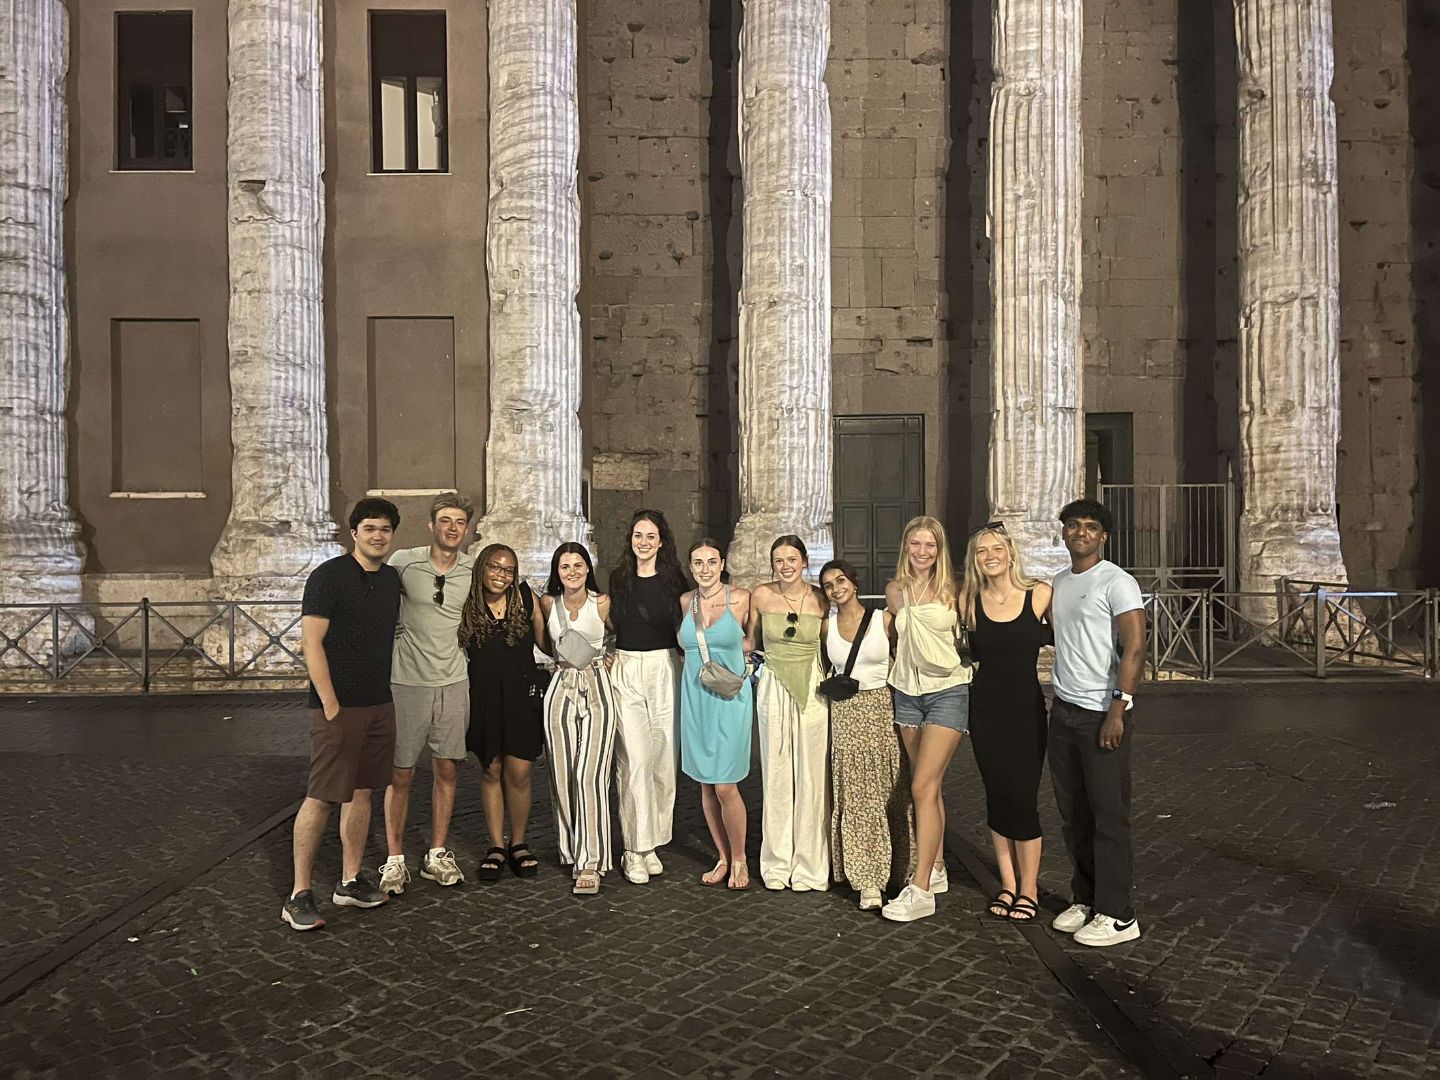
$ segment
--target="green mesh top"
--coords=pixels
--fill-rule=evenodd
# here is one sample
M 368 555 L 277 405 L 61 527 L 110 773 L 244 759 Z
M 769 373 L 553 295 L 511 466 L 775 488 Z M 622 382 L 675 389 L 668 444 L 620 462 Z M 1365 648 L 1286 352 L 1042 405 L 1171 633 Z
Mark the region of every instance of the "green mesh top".
M 765 663 L 802 711 L 808 706 L 810 701 L 812 676 L 819 668 L 821 617 L 811 614 L 800 614 L 796 623 L 789 623 L 789 614 L 784 612 L 771 612 L 761 614 L 762 637 L 765 656 Z M 786 629 L 793 626 L 796 634 L 787 638 Z

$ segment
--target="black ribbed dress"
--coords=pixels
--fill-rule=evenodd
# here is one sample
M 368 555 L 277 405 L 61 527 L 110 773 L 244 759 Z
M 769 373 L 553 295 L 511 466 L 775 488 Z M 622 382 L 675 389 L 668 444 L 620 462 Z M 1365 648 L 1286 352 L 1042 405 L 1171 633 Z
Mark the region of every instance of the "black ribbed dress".
M 1047 725 L 1046 703 L 1036 671 L 1037 655 L 1046 639 L 1045 626 L 1033 610 L 1033 592 L 1027 590 L 1021 612 L 1015 619 L 999 623 L 988 618 L 978 596 L 975 605 L 976 628 L 971 633 L 972 652 L 979 665 L 971 687 L 969 721 L 972 748 L 985 786 L 988 826 L 996 833 L 1014 840 L 1031 840 L 1042 836 L 1036 799 L 1046 751 Z

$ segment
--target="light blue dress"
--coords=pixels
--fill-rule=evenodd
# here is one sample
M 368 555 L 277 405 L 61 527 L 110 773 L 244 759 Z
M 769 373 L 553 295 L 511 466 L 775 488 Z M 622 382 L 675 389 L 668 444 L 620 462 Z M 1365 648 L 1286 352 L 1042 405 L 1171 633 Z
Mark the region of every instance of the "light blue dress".
M 677 634 L 686 654 L 681 681 L 680 749 L 682 771 L 698 782 L 710 784 L 733 784 L 749 775 L 754 714 L 751 683 L 748 677 L 735 699 L 725 699 L 703 687 L 699 677 L 702 661 L 691 614 L 687 613 Z M 730 610 L 727 587 L 726 609 L 715 625 L 704 630 L 711 661 L 717 661 L 736 673 L 744 670 L 743 629 Z

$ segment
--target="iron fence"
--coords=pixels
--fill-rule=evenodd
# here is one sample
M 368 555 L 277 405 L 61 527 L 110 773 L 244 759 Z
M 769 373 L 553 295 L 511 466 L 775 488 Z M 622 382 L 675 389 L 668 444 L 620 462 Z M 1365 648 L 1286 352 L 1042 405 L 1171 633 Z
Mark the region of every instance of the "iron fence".
M 1135 575 L 1144 586 L 1158 590 L 1203 589 L 1233 590 L 1236 586 L 1235 529 L 1236 500 L 1233 482 L 1209 484 L 1099 484 L 1096 497 L 1110 509 L 1115 523 L 1107 542 L 1106 557 Z
M 300 650 L 300 601 L 153 602 L 144 598 L 138 603 L 0 604 L 0 691 L 20 692 L 62 688 L 83 692 L 208 690 L 243 687 L 293 689 L 304 687 L 307 678 Z M 1302 675 L 1323 678 L 1342 673 L 1389 673 L 1434 679 L 1440 671 L 1440 591 L 1354 591 L 1289 580 L 1275 593 L 1229 592 L 1211 589 L 1155 589 L 1145 594 L 1148 631 L 1146 673 L 1149 679 L 1201 679 Z M 865 596 L 871 606 L 883 606 L 883 596 Z

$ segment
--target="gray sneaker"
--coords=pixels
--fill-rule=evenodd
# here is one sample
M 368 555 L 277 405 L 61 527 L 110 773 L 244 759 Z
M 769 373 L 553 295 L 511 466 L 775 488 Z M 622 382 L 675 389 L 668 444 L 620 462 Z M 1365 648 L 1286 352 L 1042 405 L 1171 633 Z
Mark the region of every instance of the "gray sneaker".
M 349 906 L 363 908 L 374 908 L 389 901 L 389 896 L 379 890 L 371 879 L 362 870 L 354 880 L 337 883 L 332 896 L 332 902 L 339 906 Z
M 452 851 L 445 849 L 433 854 L 427 853 L 423 860 L 420 877 L 433 881 L 442 886 L 451 886 L 463 883 L 465 879 Z
M 305 931 L 316 930 L 325 927 L 325 920 L 319 916 L 314 900 L 313 893 L 309 890 L 305 890 L 286 900 L 282 908 L 281 918 L 295 931 Z

